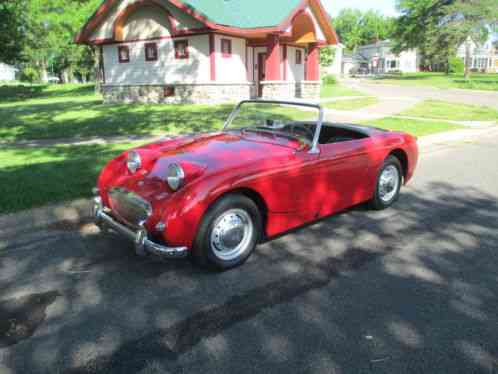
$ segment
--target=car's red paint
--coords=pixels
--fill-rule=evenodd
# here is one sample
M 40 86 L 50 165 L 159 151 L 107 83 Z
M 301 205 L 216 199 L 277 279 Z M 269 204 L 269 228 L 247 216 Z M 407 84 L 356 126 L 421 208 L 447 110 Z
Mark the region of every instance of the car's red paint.
M 418 150 L 415 138 L 407 134 L 372 129 L 367 130 L 370 137 L 338 143 L 319 145 L 320 153 L 312 154 L 297 141 L 255 133 L 243 133 L 235 131 L 186 136 L 151 144 L 135 149 L 142 157 L 142 168 L 132 175 L 126 167 L 126 152 L 108 163 L 99 177 L 98 185 L 104 204 L 109 205 L 107 193 L 111 188 L 122 187 L 136 193 L 151 203 L 154 213 L 145 224 L 148 231 L 157 238 L 172 246 L 184 246 L 191 248 L 200 223 L 207 209 L 224 194 L 237 190 L 253 198 L 264 211 L 266 236 L 271 237 L 324 216 L 330 215 L 373 198 L 378 173 L 385 159 L 393 152 L 406 158 L 405 183 L 411 179 L 418 160 Z M 179 163 L 186 172 L 186 184 L 176 192 L 169 189 L 165 179 L 168 165 L 174 162 Z M 162 220 L 166 225 L 164 232 L 155 232 L 155 225 Z

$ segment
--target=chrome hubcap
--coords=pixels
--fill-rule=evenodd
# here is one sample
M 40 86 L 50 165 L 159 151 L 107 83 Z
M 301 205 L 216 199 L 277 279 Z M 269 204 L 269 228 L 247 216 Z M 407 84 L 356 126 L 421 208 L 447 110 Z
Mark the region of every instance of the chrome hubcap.
M 394 198 L 397 193 L 399 186 L 400 181 L 399 172 L 397 168 L 393 165 L 388 165 L 382 172 L 379 182 L 379 193 L 380 199 L 384 202 L 389 202 Z
M 210 243 L 214 254 L 220 259 L 225 261 L 234 259 L 240 256 L 250 249 L 250 245 L 254 230 L 254 225 L 250 216 L 246 211 L 239 209 L 232 209 L 219 216 L 215 222 L 211 234 Z

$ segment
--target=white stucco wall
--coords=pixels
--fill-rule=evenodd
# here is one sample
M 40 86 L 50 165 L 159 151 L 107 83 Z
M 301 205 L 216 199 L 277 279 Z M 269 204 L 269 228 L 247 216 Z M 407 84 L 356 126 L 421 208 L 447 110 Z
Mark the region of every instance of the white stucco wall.
M 113 38 L 113 26 L 116 19 L 120 13 L 130 5 L 140 0 L 121 0 L 112 10 L 104 21 L 93 33 L 89 40 Z M 203 24 L 178 9 L 165 0 L 160 0 L 164 7 L 169 10 L 172 15 L 178 22 L 175 26 L 180 30 L 185 29 L 202 28 Z
M 287 80 L 290 81 L 297 81 L 297 82 L 305 80 L 305 64 L 306 52 L 304 48 L 299 48 L 288 46 L 287 49 Z M 296 64 L 296 52 L 298 49 L 302 51 L 302 63 L 299 65 Z
M 158 47 L 158 61 L 145 61 L 145 42 L 138 42 L 107 45 L 103 46 L 104 58 L 104 64 L 106 84 L 116 85 L 121 84 L 127 85 L 150 84 L 192 83 L 196 82 L 203 83 L 210 81 L 209 39 L 207 34 L 178 39 L 166 39 L 156 40 Z M 175 59 L 174 40 L 185 40 L 189 40 L 189 59 Z M 118 45 L 128 45 L 130 52 L 130 63 L 118 63 Z
M 11 81 L 15 80 L 15 75 L 17 71 L 17 69 L 12 66 L 2 63 L 0 63 L 0 81 Z
M 246 59 L 246 43 L 245 39 L 231 37 L 220 35 L 215 35 L 215 50 L 216 82 L 230 82 L 232 83 L 247 82 Z M 231 40 L 232 52 L 231 57 L 223 57 L 221 49 L 221 39 L 226 39 Z

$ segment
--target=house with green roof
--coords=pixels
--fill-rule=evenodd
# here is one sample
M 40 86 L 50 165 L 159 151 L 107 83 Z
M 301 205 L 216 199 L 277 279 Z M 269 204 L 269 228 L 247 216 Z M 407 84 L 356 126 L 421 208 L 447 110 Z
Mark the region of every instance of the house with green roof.
M 260 97 L 286 99 L 298 98 L 317 99 L 320 91 L 319 48 L 339 42 L 328 15 L 319 0 L 105 0 L 76 36 L 77 43 L 95 46 L 99 50 L 101 86 L 105 102 L 201 103 L 216 103 Z

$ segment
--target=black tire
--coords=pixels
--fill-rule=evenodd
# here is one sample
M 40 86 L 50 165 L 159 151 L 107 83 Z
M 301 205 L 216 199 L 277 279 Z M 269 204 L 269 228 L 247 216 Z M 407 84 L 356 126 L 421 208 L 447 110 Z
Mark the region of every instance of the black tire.
M 253 252 L 262 234 L 262 223 L 261 214 L 257 206 L 252 200 L 245 196 L 240 194 L 230 194 L 221 198 L 211 206 L 205 214 L 203 218 L 195 239 L 192 251 L 192 258 L 196 264 L 206 268 L 210 268 L 223 271 L 242 265 L 250 256 Z M 253 231 L 247 235 L 247 245 L 244 246 L 245 250 L 234 258 L 226 259 L 220 258 L 219 253 L 212 243 L 211 239 L 215 224 L 225 213 L 236 210 L 245 212 L 252 222 Z
M 369 204 L 372 209 L 377 210 L 383 210 L 388 208 L 394 204 L 398 200 L 401 187 L 403 180 L 403 174 L 401 164 L 397 157 L 390 155 L 384 162 L 379 172 L 376 180 L 376 184 L 375 193 L 373 198 Z M 393 166 L 397 169 L 398 177 L 398 181 L 397 185 L 396 190 L 392 198 L 385 200 L 381 197 L 381 177 L 384 171 L 388 168 Z

